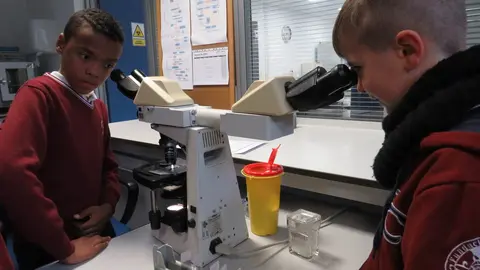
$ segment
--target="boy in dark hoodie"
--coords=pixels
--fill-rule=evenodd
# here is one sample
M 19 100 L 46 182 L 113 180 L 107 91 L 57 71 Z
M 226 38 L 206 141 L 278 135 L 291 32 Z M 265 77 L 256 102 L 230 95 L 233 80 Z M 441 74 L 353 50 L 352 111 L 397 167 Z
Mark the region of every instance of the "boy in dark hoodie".
M 478 269 L 480 263 L 480 138 L 480 46 L 466 47 L 466 12 L 464 0 L 347 0 L 342 8 L 334 26 L 333 41 L 337 54 L 346 59 L 358 75 L 358 90 L 367 92 L 378 99 L 386 108 L 389 114 L 383 121 L 383 128 L 386 134 L 385 141 L 374 162 L 374 174 L 379 183 L 393 191 L 385 206 L 383 218 L 375 237 L 373 250 L 361 269 L 399 270 L 404 269 Z

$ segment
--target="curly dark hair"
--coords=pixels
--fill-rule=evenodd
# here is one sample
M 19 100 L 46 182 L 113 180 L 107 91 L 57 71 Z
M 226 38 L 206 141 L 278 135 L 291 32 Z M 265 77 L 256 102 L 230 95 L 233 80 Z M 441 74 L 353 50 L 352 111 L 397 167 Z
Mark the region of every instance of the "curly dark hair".
M 124 40 L 124 34 L 122 29 L 119 23 L 114 19 L 112 15 L 102 10 L 95 8 L 90 8 L 75 12 L 69 19 L 65 27 L 63 34 L 67 43 L 73 35 L 74 36 L 76 32 L 79 28 L 85 24 L 90 25 L 95 32 L 102 34 L 114 41 L 119 42 L 123 44 Z

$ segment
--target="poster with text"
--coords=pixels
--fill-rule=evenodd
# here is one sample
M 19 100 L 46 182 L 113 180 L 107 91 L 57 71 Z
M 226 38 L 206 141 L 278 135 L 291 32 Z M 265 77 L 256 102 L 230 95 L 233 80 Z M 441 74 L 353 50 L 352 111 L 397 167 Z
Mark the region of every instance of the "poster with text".
M 192 51 L 190 39 L 190 6 L 189 1 L 183 0 L 161 0 L 161 6 L 162 13 L 161 16 L 161 34 L 162 56 L 162 68 L 164 76 L 179 83 L 183 90 L 193 90 Z
M 191 37 L 192 45 L 200 45 L 213 44 L 227 42 L 227 15 L 226 0 L 191 0 L 191 29 L 192 33 Z

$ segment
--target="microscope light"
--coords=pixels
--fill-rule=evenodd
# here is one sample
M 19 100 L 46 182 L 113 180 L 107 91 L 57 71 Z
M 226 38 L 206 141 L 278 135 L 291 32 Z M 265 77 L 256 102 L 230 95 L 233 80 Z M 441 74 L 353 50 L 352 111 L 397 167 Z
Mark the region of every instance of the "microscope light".
M 167 207 L 167 208 L 163 217 L 163 222 L 171 227 L 175 233 L 182 233 L 187 231 L 187 222 L 188 214 L 187 209 L 183 204 L 177 203 L 178 204 L 173 204 Z
M 167 209 L 168 211 L 177 212 L 184 209 L 184 206 L 181 204 L 173 204 L 175 205 L 171 205 L 167 207 Z

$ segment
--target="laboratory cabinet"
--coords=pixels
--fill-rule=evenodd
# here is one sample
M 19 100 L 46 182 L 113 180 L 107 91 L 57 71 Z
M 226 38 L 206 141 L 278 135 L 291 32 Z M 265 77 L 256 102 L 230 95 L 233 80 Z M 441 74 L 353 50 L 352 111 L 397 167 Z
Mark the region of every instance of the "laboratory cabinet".
M 27 81 L 35 76 L 35 66 L 33 62 L 0 62 L 0 89 L 1 107 L 8 107 L 11 102 L 14 99 L 17 92 L 22 85 Z

